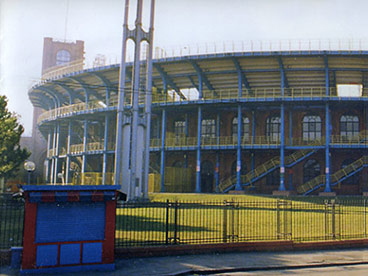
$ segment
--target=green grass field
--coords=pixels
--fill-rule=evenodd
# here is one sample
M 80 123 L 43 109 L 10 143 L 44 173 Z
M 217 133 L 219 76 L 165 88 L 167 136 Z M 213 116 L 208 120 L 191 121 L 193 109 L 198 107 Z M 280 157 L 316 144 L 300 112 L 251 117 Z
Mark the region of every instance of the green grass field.
M 150 194 L 151 204 L 132 207 L 118 208 L 117 213 L 117 227 L 116 236 L 118 244 L 129 246 L 174 243 L 187 244 L 247 241 L 280 240 L 308 241 L 342 239 L 363 238 L 367 237 L 367 211 L 365 199 L 360 197 L 346 197 L 336 199 L 335 203 L 319 197 L 294 197 L 286 199 L 280 199 L 269 196 L 237 195 L 183 194 L 160 194 Z M 171 201 L 170 206 L 165 205 L 167 200 Z M 180 202 L 175 208 L 174 201 Z

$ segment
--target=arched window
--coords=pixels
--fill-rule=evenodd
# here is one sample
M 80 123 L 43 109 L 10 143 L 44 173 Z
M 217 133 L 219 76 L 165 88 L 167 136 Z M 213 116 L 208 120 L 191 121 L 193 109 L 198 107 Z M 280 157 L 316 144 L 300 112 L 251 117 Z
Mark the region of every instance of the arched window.
M 242 121 L 243 121 L 242 125 L 241 132 L 242 141 L 249 141 L 249 129 L 250 127 L 249 122 L 249 118 L 247 117 L 242 117 Z M 238 117 L 234 117 L 232 121 L 232 135 L 233 139 L 235 139 L 237 138 L 238 124 Z
M 272 186 L 276 186 L 280 185 L 280 171 L 278 168 L 266 175 L 266 185 Z
M 342 115 L 340 118 L 340 135 L 344 137 L 349 138 L 359 135 L 359 120 L 358 116 L 352 115 Z
M 303 125 L 303 140 L 306 141 L 312 141 L 321 139 L 322 133 L 322 128 L 321 119 L 319 116 L 313 115 L 304 116 L 302 123 Z
M 247 169 L 246 164 L 242 159 L 241 165 L 241 169 L 240 174 L 243 175 L 247 174 Z M 231 174 L 232 176 L 236 176 L 237 163 L 236 159 L 232 164 L 231 169 Z
M 303 183 L 305 183 L 320 175 L 321 172 L 320 165 L 315 159 L 310 159 L 304 164 L 303 169 Z
M 61 50 L 57 52 L 56 59 L 56 65 L 62 65 L 70 62 L 71 58 L 70 52 L 66 50 Z
M 359 184 L 359 180 L 360 176 L 359 172 L 356 173 L 343 181 L 342 184 L 345 185 L 352 185 Z M 343 169 L 355 161 L 352 159 L 347 159 L 343 161 L 341 167 Z
M 276 116 L 271 116 L 273 117 L 268 117 L 266 121 L 266 135 L 269 140 L 273 142 L 277 142 L 280 141 L 280 135 L 281 121 L 280 117 Z

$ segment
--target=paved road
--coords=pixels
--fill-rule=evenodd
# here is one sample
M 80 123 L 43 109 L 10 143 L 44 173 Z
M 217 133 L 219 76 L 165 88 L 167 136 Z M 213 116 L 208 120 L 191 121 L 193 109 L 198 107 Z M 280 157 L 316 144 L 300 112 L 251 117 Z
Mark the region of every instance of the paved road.
M 177 256 L 141 258 L 121 259 L 116 259 L 116 270 L 113 272 L 94 272 L 88 273 L 88 276 L 114 275 L 131 276 L 137 275 L 142 276 L 158 276 L 169 275 L 173 276 L 186 275 L 283 275 L 335 275 L 368 275 L 368 248 L 366 249 L 342 250 L 310 251 L 296 252 L 258 252 L 236 253 L 212 254 Z M 0 275 L 19 275 L 18 271 L 12 270 L 2 267 L 0 271 Z M 86 275 L 85 273 L 70 273 L 71 276 Z M 304 267 L 301 269 L 295 269 L 299 267 Z M 294 270 L 289 268 L 294 266 Z
M 225 273 L 219 274 L 218 273 L 212 274 L 208 275 L 215 276 L 248 276 L 250 275 L 255 276 L 259 276 L 263 275 L 268 276 L 277 276 L 294 275 L 323 276 L 363 276 L 368 274 L 368 265 L 354 265 L 352 266 L 338 266 L 322 268 L 308 268 L 302 269 L 272 270 L 268 271 L 246 272 Z

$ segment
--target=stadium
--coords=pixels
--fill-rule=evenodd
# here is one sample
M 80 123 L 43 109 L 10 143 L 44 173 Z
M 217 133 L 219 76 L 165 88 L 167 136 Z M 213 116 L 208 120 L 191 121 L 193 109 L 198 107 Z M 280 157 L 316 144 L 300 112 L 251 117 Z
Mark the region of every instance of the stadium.
M 193 49 L 188 47 L 169 52 L 156 48 L 152 74 L 152 108 L 149 155 L 149 192 L 225 193 L 229 192 L 271 194 L 276 191 L 312 195 L 321 192 L 334 192 L 340 195 L 361 194 L 367 190 L 367 149 L 368 51 L 361 51 L 361 42 L 357 43 L 332 45 L 328 43 L 300 42 L 294 43 L 265 44 L 224 43 L 219 46 L 207 44 Z M 94 68 L 84 69 L 79 61 L 72 61 L 64 49 L 54 54 L 63 62 L 44 73 L 43 80 L 28 91 L 33 106 L 43 110 L 36 123 L 47 142 L 45 166 L 47 183 L 113 184 L 119 76 L 120 64 L 103 65 L 95 64 Z M 132 62 L 126 64 L 126 90 L 131 91 Z M 131 94 L 126 93 L 125 105 L 131 105 Z M 142 62 L 141 73 L 146 69 Z M 139 100 L 144 104 L 144 96 Z

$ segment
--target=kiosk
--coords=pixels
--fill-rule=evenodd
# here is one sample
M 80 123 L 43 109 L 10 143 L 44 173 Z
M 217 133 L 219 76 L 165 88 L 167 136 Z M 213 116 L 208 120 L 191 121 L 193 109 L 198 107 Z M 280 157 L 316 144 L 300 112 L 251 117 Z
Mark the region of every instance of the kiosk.
M 92 270 L 114 270 L 114 248 L 115 234 L 116 200 L 119 186 L 108 185 L 94 186 L 80 186 L 48 185 L 36 186 L 23 186 L 25 194 L 25 213 L 23 251 L 21 273 L 39 273 L 68 272 Z

